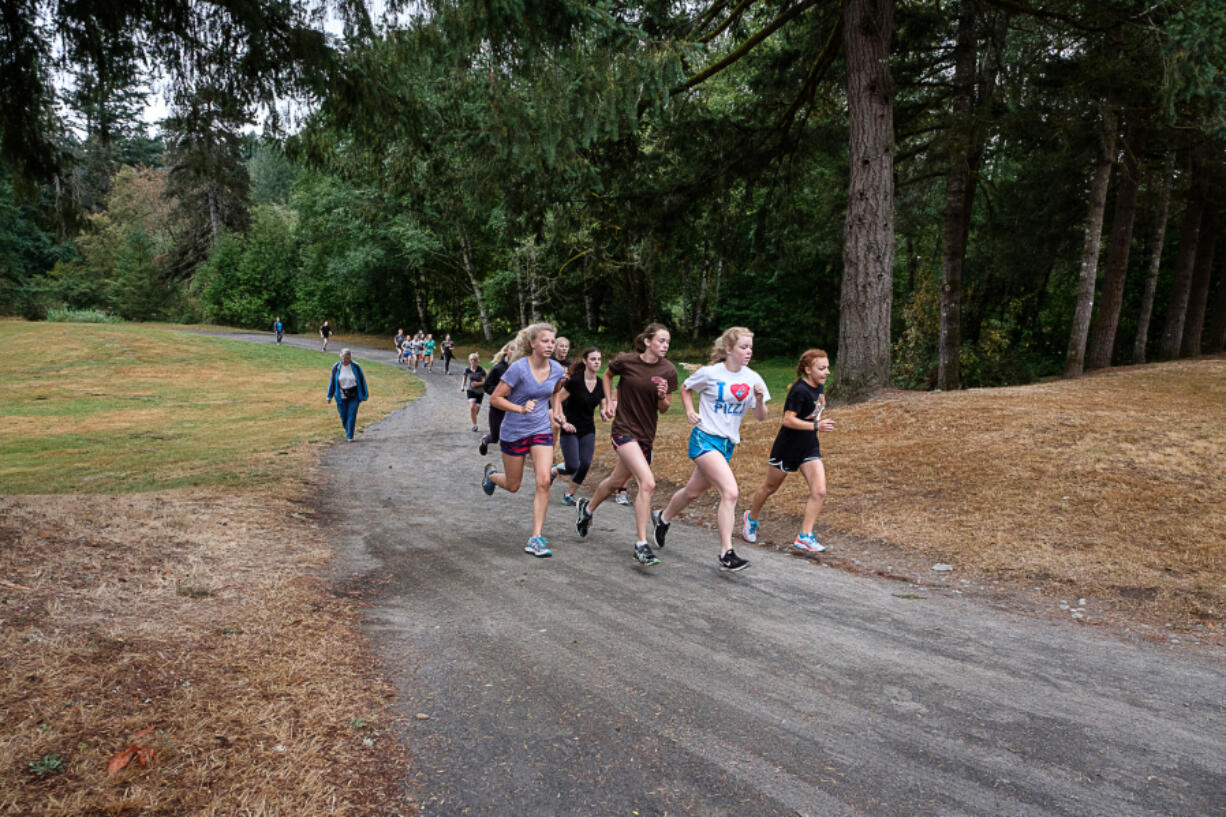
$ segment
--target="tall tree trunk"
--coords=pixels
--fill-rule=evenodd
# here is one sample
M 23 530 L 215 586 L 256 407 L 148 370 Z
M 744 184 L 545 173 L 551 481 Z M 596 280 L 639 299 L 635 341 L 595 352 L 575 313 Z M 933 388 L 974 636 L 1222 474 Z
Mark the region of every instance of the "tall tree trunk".
M 584 312 L 585 327 L 589 333 L 595 332 L 595 321 L 593 305 L 593 300 L 591 296 L 591 283 L 592 253 L 588 252 L 584 257 L 582 264 L 583 280 L 585 283 L 583 290 Z
M 1098 159 L 1090 189 L 1090 201 L 1081 262 L 1078 291 L 1067 356 L 1064 377 L 1075 377 L 1083 374 L 1086 345 L 1092 313 L 1107 194 L 1117 138 L 1118 118 L 1114 94 L 1109 94 L 1103 110 Z
M 970 142 L 972 131 L 973 84 L 976 62 L 975 3 L 971 0 L 960 0 L 957 38 L 954 54 L 955 67 L 953 87 L 952 119 L 949 129 L 949 167 L 946 183 L 946 197 L 940 304 L 937 387 L 943 390 L 957 390 L 960 386 L 961 311 L 962 305 L 963 273 L 972 193 L 970 158 Z
M 892 83 L 889 68 L 889 54 L 893 25 L 894 0 L 843 0 L 844 36 L 847 56 L 850 172 L 848 209 L 845 223 L 844 268 L 841 292 L 838 362 L 834 387 L 842 400 L 865 400 L 890 383 L 890 323 L 892 303 L 892 272 L 894 252 Z
M 1183 357 L 1198 356 L 1201 352 L 1201 344 L 1217 239 L 1215 227 L 1216 211 L 1212 205 L 1207 205 L 1204 210 L 1199 237 L 1197 254 L 1180 352 Z
M 706 257 L 701 267 L 698 291 L 695 301 L 691 331 L 691 340 L 697 343 L 702 328 L 705 323 L 705 319 L 707 299 L 707 292 L 710 280 L 711 259 Z
M 1205 352 L 1209 354 L 1216 354 L 1226 351 L 1226 263 L 1218 263 L 1219 274 L 1217 281 L 1217 290 L 1210 325 Z
M 418 328 L 421 331 L 430 331 L 429 323 L 425 305 L 422 282 L 419 270 L 412 275 L 415 300 L 415 304 L 419 319 Z
M 481 283 L 477 277 L 472 259 L 471 245 L 466 235 L 462 235 L 460 248 L 462 265 L 472 287 L 481 322 L 483 338 L 486 342 L 492 342 L 492 330 L 487 307 L 483 294 Z
M 1111 235 L 1109 240 L 1105 274 L 1101 289 L 1101 297 L 1091 333 L 1087 362 L 1087 369 L 1105 368 L 1111 365 L 1127 273 L 1141 178 L 1139 160 L 1144 144 L 1144 129 L 1130 121 L 1124 148 L 1123 173 L 1119 175 Z
M 1205 201 L 1205 192 L 1199 181 L 1194 181 L 1190 189 L 1181 232 L 1179 253 L 1174 271 L 1160 345 L 1159 353 L 1163 359 L 1173 359 L 1178 356 L 1182 340 L 1193 276 Z M 1199 169 L 1198 162 L 1194 167 L 1193 177 Z
M 1148 335 L 1162 254 L 1168 217 L 1174 171 L 1175 153 L 1171 150 L 1167 150 L 1160 185 L 1159 204 L 1156 211 L 1149 267 L 1144 287 L 1136 336 L 1134 341 L 1133 364 L 1146 363 Z

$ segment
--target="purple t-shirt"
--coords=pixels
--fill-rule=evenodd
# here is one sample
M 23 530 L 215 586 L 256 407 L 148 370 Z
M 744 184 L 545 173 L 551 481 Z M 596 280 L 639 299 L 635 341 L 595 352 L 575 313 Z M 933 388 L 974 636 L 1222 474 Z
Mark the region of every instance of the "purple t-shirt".
M 550 434 L 551 427 L 548 415 L 549 401 L 556 389 L 557 383 L 565 378 L 565 369 L 559 362 L 550 359 L 549 373 L 543 382 L 538 382 L 531 371 L 528 357 L 523 357 L 511 364 L 501 378 L 501 383 L 508 385 L 511 391 L 505 396 L 514 404 L 522 405 L 529 400 L 536 400 L 535 408 L 531 413 L 521 414 L 513 411 L 506 414 L 503 420 L 500 433 L 501 439 L 509 442 L 540 434 Z

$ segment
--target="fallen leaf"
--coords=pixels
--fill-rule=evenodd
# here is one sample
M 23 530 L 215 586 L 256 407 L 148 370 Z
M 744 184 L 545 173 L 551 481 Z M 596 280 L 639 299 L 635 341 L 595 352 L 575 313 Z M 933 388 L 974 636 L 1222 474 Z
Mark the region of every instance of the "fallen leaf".
M 131 744 L 111 757 L 107 765 L 107 775 L 113 775 L 127 766 L 134 757 L 142 767 L 147 766 L 150 760 L 157 754 L 153 748 Z
M 151 734 L 155 731 L 156 727 L 154 726 L 150 726 L 136 733 L 133 737 L 138 738 Z

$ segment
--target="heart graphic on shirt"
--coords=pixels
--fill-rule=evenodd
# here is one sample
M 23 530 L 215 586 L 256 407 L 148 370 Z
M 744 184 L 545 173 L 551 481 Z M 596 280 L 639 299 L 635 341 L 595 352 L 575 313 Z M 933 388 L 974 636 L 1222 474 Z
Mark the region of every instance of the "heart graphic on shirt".
M 731 385 L 730 390 L 733 396 L 739 401 L 744 401 L 749 394 L 750 388 L 748 384 L 742 383 Z

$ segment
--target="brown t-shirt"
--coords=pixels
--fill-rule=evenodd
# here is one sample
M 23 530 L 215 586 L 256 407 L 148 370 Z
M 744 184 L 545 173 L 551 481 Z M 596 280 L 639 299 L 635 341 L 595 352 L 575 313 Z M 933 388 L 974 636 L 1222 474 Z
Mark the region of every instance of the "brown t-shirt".
M 615 385 L 618 403 L 611 430 L 611 434 L 632 436 L 644 444 L 652 444 L 657 428 L 659 395 L 657 385 L 652 378 L 663 378 L 667 384 L 667 394 L 676 391 L 678 387 L 678 379 L 675 366 L 665 358 L 653 363 L 644 363 L 638 353 L 621 353 L 609 364 L 608 371 L 619 378 Z

